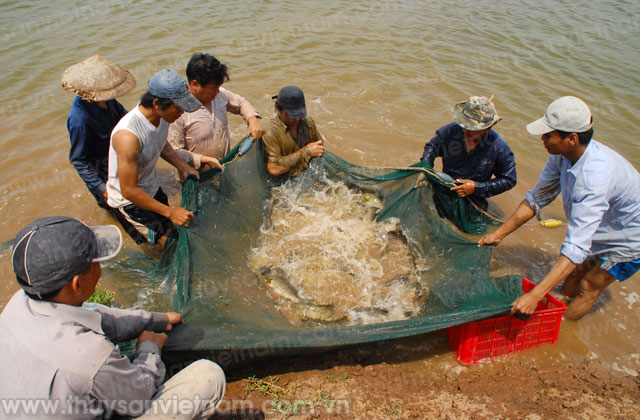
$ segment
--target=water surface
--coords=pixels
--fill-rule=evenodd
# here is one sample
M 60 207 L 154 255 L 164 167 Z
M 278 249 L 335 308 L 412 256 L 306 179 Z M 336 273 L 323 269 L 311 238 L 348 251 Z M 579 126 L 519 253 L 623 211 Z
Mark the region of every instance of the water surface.
M 405 166 L 418 161 L 424 144 L 437 128 L 451 121 L 450 106 L 472 95 L 492 95 L 502 120 L 496 128 L 514 150 L 518 167 L 518 186 L 494 200 L 507 214 L 521 201 L 527 189 L 533 185 L 548 155 L 538 139 L 527 134 L 523 125 L 541 116 L 552 99 L 569 94 L 579 96 L 591 106 L 595 123 L 595 138 L 613 147 L 639 169 L 640 147 L 637 136 L 640 125 L 640 3 L 633 1 L 430 1 L 250 1 L 193 2 L 111 0 L 98 2 L 34 0 L 30 2 L 0 1 L 0 116 L 5 125 L 0 135 L 0 241 L 10 240 L 19 229 L 34 218 L 51 215 L 74 215 L 92 224 L 113 222 L 98 208 L 67 159 L 69 145 L 65 122 L 73 96 L 60 88 L 60 76 L 67 67 L 97 52 L 129 69 L 139 82 L 135 90 L 120 100 L 128 109 L 135 105 L 152 74 L 169 67 L 183 74 L 189 56 L 197 50 L 213 53 L 230 67 L 231 81 L 224 86 L 247 97 L 266 119 L 273 112 L 271 97 L 285 84 L 296 84 L 304 88 L 308 108 L 331 151 L 356 164 L 375 166 Z M 639 275 L 609 288 L 591 313 L 580 323 L 565 321 L 559 343 L 534 357 L 563 359 L 590 354 L 631 372 L 640 370 L 640 355 L 635 346 L 640 328 Z M 521 273 L 538 282 L 556 259 L 565 228 L 545 229 L 530 223 L 495 250 L 492 268 L 496 273 Z M 6 247 L 0 257 L 0 307 L 16 289 Z M 128 239 L 125 257 L 142 265 L 150 263 Z M 162 165 L 162 179 L 168 193 L 178 193 L 169 167 Z M 130 287 L 127 279 L 107 275 L 102 282 L 114 289 Z M 245 129 L 240 118 L 230 118 L 232 137 L 239 140 Z M 564 217 L 559 201 L 546 208 L 544 217 Z M 145 303 L 144 296 L 124 298 L 123 304 Z

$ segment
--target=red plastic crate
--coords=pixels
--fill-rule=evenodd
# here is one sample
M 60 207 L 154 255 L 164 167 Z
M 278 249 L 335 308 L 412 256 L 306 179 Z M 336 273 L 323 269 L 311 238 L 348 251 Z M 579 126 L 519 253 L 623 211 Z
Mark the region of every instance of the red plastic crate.
M 539 303 L 536 310 L 526 322 L 509 315 L 483 320 L 452 327 L 448 329 L 449 342 L 457 354 L 458 362 L 467 366 L 476 364 L 486 359 L 491 359 L 544 344 L 557 342 L 562 316 L 566 309 L 566 304 L 548 294 Z M 534 288 L 535 284 L 523 277 L 523 292 L 528 292 Z

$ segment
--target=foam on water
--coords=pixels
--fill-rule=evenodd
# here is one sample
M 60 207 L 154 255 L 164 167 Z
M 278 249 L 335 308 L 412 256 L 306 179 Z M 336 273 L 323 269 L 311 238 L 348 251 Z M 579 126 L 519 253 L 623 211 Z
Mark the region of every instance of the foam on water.
M 262 227 L 258 244 L 249 255 L 249 266 L 256 274 L 264 267 L 282 267 L 290 284 L 297 289 L 302 299 L 318 305 L 331 305 L 341 313 L 348 314 L 349 324 L 368 323 L 398 320 L 417 315 L 427 292 L 423 278 L 429 266 L 413 249 L 413 245 L 401 233 L 398 219 L 391 219 L 380 222 L 373 221 L 375 214 L 381 204 L 375 195 L 353 190 L 341 182 L 325 181 L 317 190 L 301 191 L 287 184 L 274 189 L 269 211 Z

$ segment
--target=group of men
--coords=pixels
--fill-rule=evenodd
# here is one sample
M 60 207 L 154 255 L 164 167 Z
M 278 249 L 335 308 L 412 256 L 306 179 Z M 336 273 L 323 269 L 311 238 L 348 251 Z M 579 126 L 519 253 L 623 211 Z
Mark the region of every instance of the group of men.
M 593 139 L 593 120 L 589 106 L 577 97 L 565 96 L 552 102 L 543 117 L 526 126 L 528 133 L 541 136 L 545 148 L 550 155 L 537 183 L 508 220 L 495 231 L 482 237 L 477 246 L 497 245 L 509 234 L 534 217 L 561 193 L 568 222 L 567 232 L 560 251 L 560 257 L 536 287 L 513 302 L 512 313 L 532 314 L 546 294 L 564 280 L 562 292 L 570 301 L 564 317 L 575 321 L 582 318 L 591 308 L 605 288 L 616 281 L 622 282 L 640 270 L 640 174 L 627 160 L 613 150 Z M 492 128 L 500 120 L 490 98 L 472 97 L 453 106 L 454 122 L 437 130 L 435 135 L 425 146 L 422 158 L 433 165 L 435 157 L 442 157 L 443 170 L 454 178 L 456 185 L 450 189 L 461 197 L 467 196 L 481 208 L 487 208 L 486 198 L 508 190 L 517 184 L 514 156 L 507 144 Z
M 170 207 L 158 181 L 156 165 L 159 156 L 177 168 L 179 178 L 183 180 L 190 175 L 199 178 L 199 171 L 216 167 L 222 169 L 219 160 L 230 151 L 230 140 L 227 113 L 240 115 L 246 120 L 251 137 L 264 141 L 267 161 L 266 170 L 274 176 L 296 175 L 308 165 L 309 159 L 323 154 L 323 141 L 312 119 L 307 117 L 303 91 L 295 86 L 286 86 L 274 97 L 277 116 L 273 118 L 266 134 L 259 123 L 260 115 L 246 98 L 221 87 L 229 78 L 226 66 L 210 54 L 195 53 L 188 62 L 186 70 L 188 85 L 179 74 L 171 70 L 162 70 L 154 75 L 138 105 L 128 113 L 115 97 L 129 92 L 136 85 L 132 75 L 121 67 L 97 55 L 91 57 L 67 69 L 63 75 L 63 86 L 78 94 L 71 108 L 67 124 L 71 142 L 70 160 L 99 204 L 118 219 L 127 233 L 139 244 L 148 242 L 162 246 L 173 225 L 187 226 L 194 215 L 186 209 Z M 98 90 L 92 81 L 106 79 L 112 82 L 107 89 Z
M 580 98 L 567 96 L 554 100 L 548 107 L 545 115 L 527 126 L 528 133 L 541 136 L 545 148 L 550 155 L 537 183 L 508 220 L 495 231 L 482 237 L 477 246 L 497 245 L 508 235 L 535 216 L 561 193 L 565 212 L 568 219 L 567 232 L 561 248 L 559 258 L 548 273 L 536 287 L 513 302 L 512 313 L 532 314 L 546 294 L 564 280 L 562 292 L 570 301 L 564 317 L 577 321 L 588 312 L 606 287 L 616 281 L 624 281 L 640 270 L 640 174 L 627 160 L 613 150 L 593 139 L 593 121 L 590 109 Z M 487 206 L 486 198 L 508 190 L 516 184 L 516 173 L 514 157 L 506 142 L 491 128 L 500 120 L 491 101 L 484 97 L 472 97 L 467 101 L 456 104 L 453 109 L 454 122 L 437 130 L 435 136 L 425 146 L 422 158 L 433 165 L 435 157 L 442 156 L 444 172 L 454 177 L 456 185 L 450 189 L 461 197 L 468 196 L 482 208 Z
M 163 333 L 182 321 L 180 314 L 121 310 L 84 302 L 94 291 L 101 272 L 99 263 L 116 255 L 122 245 L 120 230 L 114 226 L 89 227 L 69 217 L 51 217 L 35 220 L 16 235 L 11 262 L 20 288 L 0 314 L 0 368 L 0 396 L 6 399 L 35 399 L 61 401 L 56 418 L 103 418 L 114 414 L 147 419 L 168 417 L 159 410 L 171 402 L 190 401 L 190 410 L 172 412 L 173 418 L 208 418 L 224 396 L 225 376 L 218 365 L 202 360 L 192 364 L 163 384 L 165 370 L 159 353 L 167 338 Z M 274 98 L 275 115 L 265 132 L 259 124 L 260 116 L 246 99 L 221 87 L 229 79 L 226 66 L 209 54 L 195 53 L 186 68 L 188 83 L 173 70 L 162 70 L 149 79 L 148 90 L 129 113 L 115 98 L 132 90 L 136 82 L 128 71 L 96 55 L 66 70 L 62 85 L 77 93 L 67 122 L 71 143 L 70 160 L 101 207 L 109 211 L 137 243 L 151 242 L 163 245 L 173 224 L 187 226 L 194 215 L 184 208 L 170 206 L 157 178 L 156 165 L 159 156 L 174 166 L 182 179 L 190 175 L 199 177 L 199 170 L 217 167 L 230 149 L 227 112 L 242 115 L 253 138 L 262 140 L 265 153 L 265 171 L 274 177 L 296 176 L 324 152 L 324 143 L 313 119 L 307 116 L 304 94 L 297 86 L 285 86 Z M 640 269 L 640 176 L 635 168 L 616 152 L 593 139 L 591 111 L 582 100 L 569 96 L 555 100 L 542 118 L 526 126 L 529 133 L 540 136 L 550 156 L 536 184 L 510 218 L 494 232 L 481 237 L 477 246 L 495 245 L 535 215 L 561 192 L 569 226 L 557 262 L 539 284 L 514 302 L 512 311 L 531 314 L 546 293 L 566 278 L 562 291 L 573 300 L 565 314 L 570 319 L 580 319 L 591 307 L 603 290 L 616 280 L 623 281 Z M 485 210 L 488 198 L 513 188 L 516 183 L 515 158 L 508 145 L 493 128 L 500 119 L 490 98 L 474 96 L 453 106 L 454 122 L 439 129 L 425 146 L 422 158 L 432 166 L 437 157 L 442 157 L 444 171 L 455 181 L 451 191 L 460 197 L 468 197 Z M 131 361 L 121 354 L 115 344 L 138 337 L 138 355 Z

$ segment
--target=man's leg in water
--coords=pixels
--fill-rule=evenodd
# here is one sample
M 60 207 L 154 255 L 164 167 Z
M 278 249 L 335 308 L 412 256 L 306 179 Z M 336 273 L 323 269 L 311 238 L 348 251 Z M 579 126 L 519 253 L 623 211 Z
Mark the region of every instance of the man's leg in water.
M 580 286 L 577 295 L 569 305 L 564 315 L 566 319 L 575 320 L 582 318 L 591 308 L 604 289 L 617 280 L 608 272 L 601 268 L 598 263 L 589 270 L 580 282 Z
M 561 289 L 561 293 L 565 296 L 572 298 L 576 297 L 579 291 L 580 287 L 580 282 L 591 269 L 595 266 L 600 266 L 600 261 L 599 257 L 594 259 L 588 259 L 582 263 L 577 266 L 574 270 L 564 281 Z

